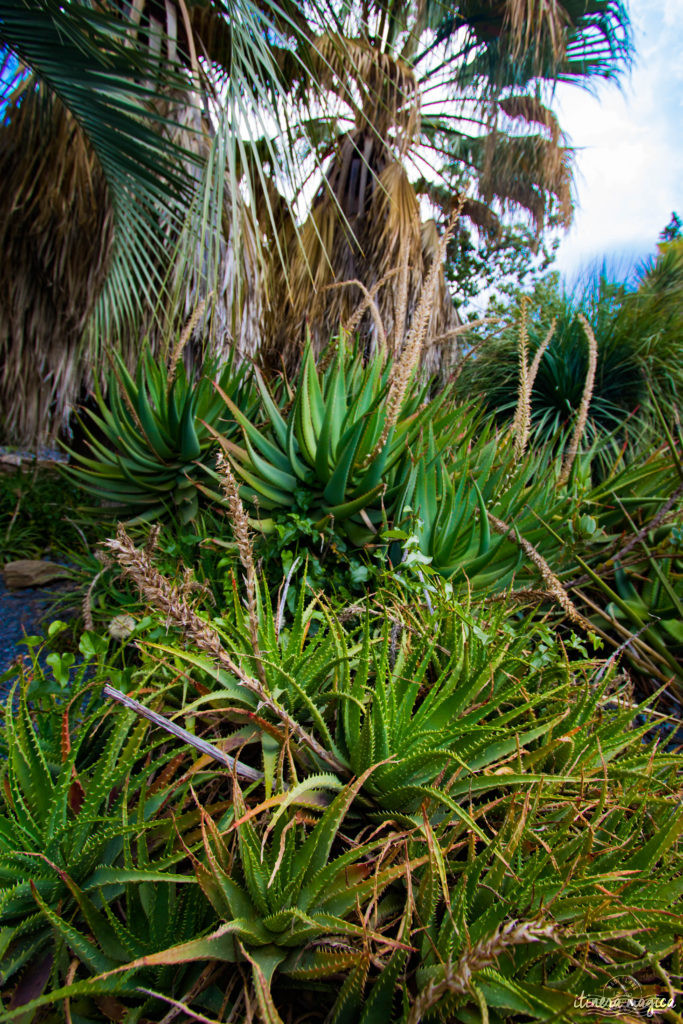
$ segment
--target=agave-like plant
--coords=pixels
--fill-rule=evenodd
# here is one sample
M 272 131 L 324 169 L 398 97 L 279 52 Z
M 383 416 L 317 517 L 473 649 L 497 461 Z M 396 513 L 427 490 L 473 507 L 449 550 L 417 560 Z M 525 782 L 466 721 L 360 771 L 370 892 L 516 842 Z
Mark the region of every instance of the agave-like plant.
M 258 428 L 230 401 L 229 406 L 242 429 L 244 446 L 222 442 L 241 485 L 240 494 L 250 505 L 271 514 L 300 511 L 321 524 L 330 521 L 355 544 L 370 542 L 383 522 L 390 517 L 414 463 L 421 456 L 422 436 L 430 423 L 441 448 L 447 445 L 451 436 L 448 416 L 443 409 L 445 392 L 427 405 L 428 385 L 418 387 L 401 402 L 396 421 L 392 422 L 387 398 L 390 393 L 392 366 L 380 351 L 365 364 L 358 348 L 348 349 L 342 335 L 328 369 L 317 368 L 311 347 L 307 348 L 290 405 L 283 411 L 263 383 L 259 383 L 266 419 L 264 427 Z M 263 531 L 273 530 L 273 518 L 254 518 L 254 523 Z
M 246 410 L 251 410 L 252 388 L 247 363 L 236 368 L 234 356 L 220 369 L 214 360 L 205 364 L 202 376 L 198 380 L 186 372 L 182 359 L 178 359 L 171 372 L 146 349 L 138 362 L 135 377 L 131 376 L 121 358 L 116 353 L 109 377 L 106 397 L 96 388 L 97 412 L 87 411 L 88 423 L 82 423 L 89 444 L 90 456 L 70 451 L 75 464 L 67 470 L 89 493 L 119 506 L 137 520 L 153 521 L 175 513 L 183 524 L 192 520 L 198 512 L 198 484 L 216 448 L 215 431 L 229 437 L 236 429 L 236 423 L 226 404 L 225 395 Z

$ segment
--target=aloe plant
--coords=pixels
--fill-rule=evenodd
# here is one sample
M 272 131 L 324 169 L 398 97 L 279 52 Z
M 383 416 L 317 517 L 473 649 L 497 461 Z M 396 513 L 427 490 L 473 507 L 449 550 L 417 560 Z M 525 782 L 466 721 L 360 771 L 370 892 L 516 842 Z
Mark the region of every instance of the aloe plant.
M 307 348 L 289 407 L 281 409 L 265 385 L 258 382 L 267 423 L 260 429 L 229 400 L 228 404 L 242 430 L 244 446 L 226 440 L 223 444 L 241 484 L 240 496 L 260 513 L 253 521 L 262 532 L 274 529 L 274 517 L 285 512 L 303 512 L 322 525 L 333 520 L 336 528 L 358 545 L 372 540 L 378 529 L 392 513 L 415 460 L 420 459 L 422 434 L 431 423 L 440 448 L 447 446 L 452 434 L 447 413 L 443 410 L 445 393 L 426 405 L 428 385 L 416 388 L 402 403 L 396 424 L 387 422 L 391 366 L 380 352 L 364 364 L 359 349 L 347 350 L 342 337 L 330 366 L 325 370 L 316 367 L 311 347 Z
M 476 592 L 500 591 L 510 586 L 513 579 L 529 580 L 536 570 L 524 558 L 521 548 L 507 537 L 495 535 L 490 526 L 490 515 L 510 524 L 523 537 L 550 559 L 564 559 L 562 534 L 566 534 L 566 527 L 579 515 L 580 501 L 577 495 L 556 488 L 557 469 L 553 453 L 548 449 L 515 461 L 512 437 L 493 433 L 491 421 L 483 425 L 461 408 L 453 413 L 462 425 L 457 444 L 451 447 L 446 456 L 440 456 L 430 442 L 423 459 L 413 467 L 395 517 L 403 535 L 412 535 L 430 568 L 455 584 L 465 584 Z M 391 539 L 399 535 L 389 531 L 384 535 Z M 393 559 L 396 564 L 400 557 L 394 551 Z
M 262 806 L 248 809 L 238 785 L 235 789 L 235 807 L 217 824 L 204 814 L 202 821 L 206 859 L 193 858 L 197 880 L 221 923 L 212 932 L 124 964 L 116 972 L 210 960 L 248 965 L 262 1018 L 273 1023 L 280 1021 L 270 988 L 276 973 L 298 979 L 336 976 L 364 960 L 363 945 L 394 946 L 377 928 L 368 928 L 362 917 L 362 909 L 411 868 L 404 862 L 371 870 L 371 859 L 383 845 L 383 840 L 368 841 L 345 853 L 337 850 L 341 825 L 365 777 L 343 788 L 334 776 L 312 776 L 262 805 L 275 810 L 263 836 L 253 823 Z M 338 792 L 312 829 L 307 830 L 293 809 L 293 804 L 320 806 L 316 797 L 329 790 Z
M 669 1004 L 673 989 L 660 965 L 674 950 L 682 915 L 672 908 L 670 896 L 681 891 L 681 863 L 676 847 L 682 823 L 663 784 L 655 782 L 650 796 L 632 784 L 624 802 L 610 786 L 606 791 L 597 778 L 589 787 L 594 796 L 585 823 L 577 827 L 574 802 L 568 791 L 554 790 L 552 801 L 543 800 L 541 784 L 510 802 L 494 843 L 464 859 L 445 858 L 449 889 L 448 905 L 441 899 L 438 863 L 424 876 L 415 901 L 421 921 L 430 921 L 419 937 L 421 957 L 415 974 L 417 996 L 407 1020 L 412 1023 L 436 1013 L 455 1019 L 472 1020 L 486 1008 L 486 1017 L 497 1024 L 519 1020 L 579 1019 L 580 996 L 602 995 L 660 998 L 660 1006 Z M 658 812 L 657 826 L 645 809 L 650 798 Z M 654 976 L 657 984 L 637 981 Z
M 166 764 L 167 756 L 132 770 L 144 751 L 146 723 L 134 723 L 130 714 L 120 716 L 110 729 L 101 727 L 102 707 L 91 708 L 84 690 L 77 691 L 70 709 L 55 704 L 52 714 L 61 718 L 61 727 L 37 737 L 23 687 L 15 702 L 16 687 L 10 695 L 5 716 L 7 759 L 0 783 L 0 932 L 1 991 L 24 968 L 35 971 L 58 942 L 53 926 L 58 916 L 67 928 L 82 914 L 89 923 L 105 914 L 106 905 L 120 896 L 129 882 L 173 882 L 173 872 L 162 875 L 160 869 L 178 862 L 178 853 L 169 852 L 158 858 L 153 866 L 146 863 L 145 836 L 160 825 L 152 819 L 167 793 L 166 785 L 153 796 L 149 790 L 152 775 Z M 85 702 L 87 718 L 79 721 L 79 706 Z M 137 847 L 136 864 L 131 850 Z
M 153 521 L 173 513 L 185 524 L 193 519 L 198 511 L 198 483 L 204 476 L 203 466 L 209 462 L 216 449 L 215 430 L 228 437 L 238 428 L 223 396 L 228 395 L 244 408 L 251 409 L 251 384 L 246 363 L 237 369 L 233 357 L 220 369 L 214 360 L 207 363 L 199 380 L 187 375 L 182 359 L 178 359 L 172 374 L 145 349 L 139 360 L 135 376 L 131 376 L 121 358 L 115 354 L 113 366 L 108 378 L 106 397 L 96 388 L 97 412 L 87 412 L 88 423 L 81 423 L 89 443 L 90 456 L 70 451 L 74 464 L 68 472 L 93 496 L 115 504 L 138 520 Z

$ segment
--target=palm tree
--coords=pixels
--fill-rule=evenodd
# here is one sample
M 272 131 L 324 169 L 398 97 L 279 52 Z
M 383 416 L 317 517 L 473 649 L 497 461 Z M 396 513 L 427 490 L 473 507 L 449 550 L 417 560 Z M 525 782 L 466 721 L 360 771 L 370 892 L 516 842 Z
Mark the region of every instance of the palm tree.
M 219 100 L 232 109 L 264 111 L 263 82 L 273 83 L 276 70 L 264 38 L 268 31 L 268 0 L 259 11 L 247 0 L 173 6 L 155 4 L 44 0 L 0 0 L 0 171 L 4 185 L 0 200 L 4 260 L 0 281 L 0 433 L 10 440 L 26 443 L 47 439 L 62 427 L 86 377 L 109 346 L 136 348 L 142 333 L 150 328 L 150 310 L 158 316 L 174 304 L 181 284 L 196 306 L 192 282 L 207 293 L 207 264 L 231 301 L 222 312 L 226 334 L 234 331 L 232 299 L 250 278 L 236 262 L 254 256 L 246 209 L 236 182 L 226 181 L 226 170 L 239 164 L 238 135 L 216 104 L 215 78 L 202 55 L 215 46 L 230 74 Z M 234 272 L 225 274 L 227 248 Z
M 370 289 L 385 281 L 376 298 L 384 321 L 398 338 L 446 220 L 455 205 L 481 230 L 494 235 L 505 212 L 524 211 L 540 234 L 551 211 L 568 227 L 572 214 L 572 156 L 550 104 L 555 83 L 565 81 L 591 86 L 601 78 L 615 77 L 629 62 L 631 41 L 628 17 L 622 5 L 609 0 L 539 4 L 534 0 L 470 0 L 447 7 L 432 0 L 390 4 L 365 2 L 354 6 L 338 5 L 333 33 L 310 17 L 315 40 L 302 39 L 303 54 L 290 45 L 280 56 L 283 80 L 318 167 L 325 168 L 308 218 L 300 229 L 282 206 L 278 242 L 287 255 L 288 279 L 273 305 L 275 313 L 269 339 L 275 363 L 290 344 L 296 347 L 306 320 L 322 344 L 363 298 L 359 288 L 326 288 L 358 279 Z M 445 334 L 454 314 L 442 283 L 444 302 L 434 313 L 431 336 Z M 409 267 L 408 288 L 400 273 L 385 277 L 403 264 Z M 311 98 L 307 75 L 318 83 Z M 371 317 L 367 313 L 365 323 L 372 334 Z
M 326 288 L 358 279 L 377 292 L 376 301 L 392 336 L 399 339 L 447 216 L 473 181 L 462 211 L 483 230 L 495 231 L 499 217 L 510 207 L 526 209 L 540 232 L 548 209 L 558 205 L 567 222 L 571 213 L 570 155 L 547 101 L 557 79 L 586 83 L 617 73 L 629 57 L 628 17 L 616 0 L 575 0 L 538 6 L 535 0 L 470 0 L 447 7 L 431 0 L 299 5 L 286 0 L 201 0 L 192 4 L 95 4 L 91 1 L 0 0 L 0 45 L 20 63 L 2 75 L 7 112 L 1 134 L 0 167 L 12 187 L 4 191 L 6 259 L 0 287 L 0 408 L 7 410 L 4 430 L 24 439 L 61 424 L 88 365 L 97 362 L 104 344 L 138 340 L 144 309 L 188 307 L 221 285 L 222 340 L 236 337 L 244 349 L 261 339 L 264 362 L 296 359 L 306 318 L 314 319 L 319 343 L 356 307 L 362 293 L 355 287 Z M 442 298 L 429 325 L 432 339 L 451 327 L 455 314 L 442 281 Z M 302 222 L 291 199 L 322 169 L 321 183 Z

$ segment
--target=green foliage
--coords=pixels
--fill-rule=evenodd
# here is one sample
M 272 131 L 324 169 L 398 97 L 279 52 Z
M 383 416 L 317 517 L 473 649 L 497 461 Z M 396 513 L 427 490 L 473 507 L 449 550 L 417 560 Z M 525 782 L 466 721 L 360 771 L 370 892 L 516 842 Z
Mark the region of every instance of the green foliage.
M 556 273 L 537 283 L 530 294 L 529 351 L 530 362 L 544 339 L 554 317 L 558 324 L 541 360 L 531 396 L 532 424 L 541 443 L 553 438 L 571 423 L 581 403 L 589 357 L 577 314 L 583 313 L 591 325 L 597 342 L 598 364 L 585 437 L 586 447 L 598 441 L 598 456 L 613 457 L 625 443 L 632 451 L 659 434 L 654 403 L 659 403 L 672 420 L 681 403 L 682 385 L 679 369 L 682 362 L 681 297 L 683 293 L 683 254 L 675 241 L 653 262 L 641 269 L 635 286 L 609 279 L 605 271 L 572 294 L 562 290 Z M 519 373 L 518 332 L 512 324 L 505 331 L 483 336 L 473 358 L 465 362 L 456 390 L 468 396 L 474 388 L 483 393 L 487 405 L 501 419 L 511 417 L 517 401 Z M 495 302 L 492 311 L 502 311 Z
M 101 702 L 78 690 L 68 704 L 52 703 L 55 728 L 38 737 L 24 693 L 7 721 L 8 759 L 3 776 L 2 865 L 7 882 L 0 907 L 0 925 L 13 970 L 0 991 L 9 997 L 23 964 L 38 964 L 50 948 L 55 960 L 39 991 L 31 989 L 31 1012 L 68 997 L 86 1020 L 106 994 L 122 1012 L 159 1020 L 172 998 L 211 1020 L 224 1020 L 246 993 L 265 1022 L 307 1015 L 318 1021 L 413 1022 L 437 1008 L 468 1022 L 484 1005 L 490 1021 L 545 1020 L 599 984 L 632 986 L 655 975 L 666 994 L 668 964 L 682 924 L 677 758 L 657 752 L 633 719 L 641 709 L 624 702 L 613 667 L 587 660 L 568 661 L 549 626 L 516 629 L 505 610 L 466 609 L 455 597 L 435 591 L 433 613 L 402 607 L 399 591 L 385 590 L 383 602 L 335 612 L 299 591 L 293 617 L 281 598 L 257 588 L 258 649 L 235 583 L 215 623 L 227 656 L 248 675 L 263 669 L 267 706 L 197 647 L 190 629 L 162 642 L 140 637 L 139 685 L 157 684 L 148 701 L 182 718 L 264 775 L 244 790 L 232 776 L 155 731 L 153 743 L 129 711 L 113 711 L 103 720 Z M 286 723 L 316 737 L 338 762 L 333 770 Z M 8 1021 L 21 1015 L 17 1007 L 4 1010 Z M 35 891 L 22 873 L 28 861 Z
M 608 789 L 590 781 L 583 797 L 589 807 L 586 826 L 577 828 L 569 787 L 539 787 L 510 801 L 495 842 L 478 852 L 472 843 L 468 858 L 456 865 L 448 905 L 438 905 L 420 942 L 424 959 L 416 974 L 421 991 L 445 978 L 445 964 L 459 966 L 471 960 L 476 967 L 467 986 L 441 989 L 438 1010 L 468 1020 L 485 1004 L 491 1021 L 517 1020 L 519 1015 L 545 1021 L 560 1013 L 574 1020 L 575 999 L 583 993 L 627 991 L 640 994 L 632 979 L 646 974 L 673 951 L 679 913 L 670 913 L 664 892 L 681 892 L 680 860 L 668 857 L 673 838 L 680 830 L 680 817 L 674 810 L 665 784 L 653 780 L 648 793 L 627 769 L 623 773 L 624 795 L 618 802 Z M 590 943 L 592 966 L 575 955 Z M 662 818 L 655 828 L 650 811 L 656 806 Z M 652 945 L 643 936 L 642 928 L 651 929 Z M 652 884 L 646 873 L 656 871 L 658 880 Z M 525 928 L 514 927 L 521 920 L 532 925 Z M 665 986 L 655 988 L 669 998 Z M 649 812 L 645 802 L 654 800 Z
M 365 364 L 358 349 L 349 350 L 342 337 L 327 369 L 316 368 L 312 350 L 308 348 L 288 406 L 281 410 L 264 384 L 259 385 L 267 423 L 260 429 L 230 403 L 231 408 L 243 431 L 244 448 L 229 442 L 224 445 L 241 485 L 240 496 L 252 506 L 269 513 L 269 518 L 253 520 L 262 531 L 274 530 L 276 517 L 293 511 L 314 521 L 318 529 L 333 521 L 337 531 L 357 545 L 371 540 L 378 527 L 391 515 L 414 461 L 420 457 L 422 433 L 432 424 L 442 446 L 449 442 L 447 415 L 442 410 L 443 396 L 424 407 L 428 387 L 420 387 L 403 400 L 397 421 L 384 437 L 391 366 L 379 352 Z
M 8 699 L 4 728 L 8 757 L 2 773 L 2 811 L 0 815 L 0 919 L 2 926 L 3 985 L 25 966 L 29 972 L 58 941 L 52 927 L 57 913 L 67 929 L 74 915 L 84 914 L 92 928 L 97 919 L 108 932 L 104 907 L 124 891 L 126 882 L 159 880 L 159 870 L 180 859 L 169 851 L 149 870 L 145 854 L 139 867 L 134 866 L 131 849 L 137 843 L 138 858 L 149 833 L 160 826 L 151 820 L 164 798 L 164 791 L 154 797 L 148 792 L 153 772 L 159 769 L 159 762 L 133 773 L 133 767 L 143 754 L 146 726 L 127 713 L 103 728 L 101 724 L 102 706 L 88 690 L 79 690 L 68 704 L 53 703 L 51 712 L 61 723 L 61 728 L 36 735 L 24 688 L 18 695 L 15 687 Z
M 665 243 L 679 240 L 682 236 L 683 222 L 677 212 L 673 210 L 669 224 L 664 228 L 660 234 L 661 240 Z
M 459 443 L 448 451 L 448 459 L 436 456 L 434 450 L 413 468 L 397 521 L 408 530 L 412 513 L 412 535 L 430 567 L 446 579 L 475 588 L 478 592 L 499 591 L 509 586 L 514 578 L 525 577 L 529 569 L 534 572 L 517 544 L 491 532 L 489 514 L 510 523 L 532 544 L 539 544 L 546 555 L 556 554 L 561 547 L 552 531 L 562 529 L 576 514 L 577 503 L 573 495 L 557 490 L 556 481 L 559 464 L 550 449 L 519 459 L 515 458 L 513 437 L 493 431 L 492 422 L 482 423 L 463 407 L 452 411 L 453 421 L 459 424 Z M 397 536 L 395 531 L 388 531 L 387 537 Z
M 480 231 L 477 236 L 473 231 L 462 228 L 454 234 L 448 245 L 444 272 L 447 280 L 452 284 L 459 310 L 466 309 L 476 297 L 494 287 L 496 295 L 510 294 L 521 288 L 529 289 L 551 266 L 559 243 L 559 236 L 552 241 L 547 238 L 539 243 L 537 235 L 527 226 L 520 224 L 500 224 L 496 233 Z
M 90 630 L 70 652 L 61 623 L 54 624 L 48 650 L 35 637 L 6 714 L 0 782 L 0 930 L 2 1019 L 54 1019 L 67 999 L 73 1020 L 163 1020 L 171 1008 L 217 1023 L 253 1012 L 268 1024 L 305 1019 L 333 1024 L 419 1024 L 443 1017 L 468 1024 L 577 1019 L 580 994 L 611 990 L 670 996 L 678 967 L 683 881 L 678 753 L 664 750 L 652 721 L 654 699 L 640 703 L 624 662 L 638 685 L 676 684 L 681 678 L 680 440 L 655 397 L 650 399 L 666 441 L 654 452 L 607 456 L 595 483 L 596 444 L 579 453 L 566 485 L 558 486 L 564 439 L 518 454 L 516 438 L 475 407 L 457 406 L 446 393 L 425 407 L 426 389 L 406 400 L 377 460 L 369 459 L 384 431 L 391 367 L 340 347 L 328 369 L 316 368 L 309 350 L 294 392 L 278 399 L 260 383 L 264 423 L 227 396 L 220 406 L 242 430 L 243 444 L 222 440 L 263 531 L 252 550 L 244 529 L 227 538 L 215 507 L 196 516 L 193 536 L 178 517 L 155 545 L 114 544 L 132 589 L 116 593 L 115 566 L 102 571 L 107 600 L 137 616 L 133 642 L 123 648 Z M 104 702 L 98 684 L 105 678 L 137 698 L 155 725 Z M 349 572 L 366 567 L 371 585 L 354 593 L 337 571 L 345 558 Z M 340 500 L 330 505 L 333 480 Z
M 248 412 L 250 405 L 250 382 L 246 363 L 237 369 L 232 358 L 219 370 L 215 362 L 207 362 L 199 379 L 188 375 L 180 358 L 171 373 L 146 350 L 140 358 L 134 379 L 128 372 L 122 360 L 117 355 L 108 379 L 107 398 L 98 390 L 96 394 L 98 413 L 88 412 L 89 426 L 84 425 L 91 456 L 71 452 L 77 465 L 70 469 L 71 475 L 93 495 L 117 504 L 140 520 L 153 520 L 174 513 L 186 525 L 198 512 L 197 484 L 216 447 L 215 430 L 230 436 L 236 425 L 226 406 L 226 395 Z
M 379 574 L 381 549 L 379 545 L 370 553 L 358 548 L 335 528 L 334 522 L 325 523 L 322 527 L 308 516 L 297 513 L 287 513 L 274 520 L 274 529 L 258 538 L 257 554 L 263 562 L 264 573 L 270 578 L 276 578 L 279 572 L 291 581 L 286 597 L 288 607 L 293 613 L 302 573 L 295 571 L 305 563 L 306 567 L 306 584 L 310 590 L 323 593 L 327 599 L 332 597 L 336 600 L 351 600 L 363 596 Z
M 67 483 L 54 469 L 23 465 L 14 470 L 3 470 L 0 479 L 0 564 L 14 559 L 31 558 L 60 554 L 67 548 L 80 542 L 78 530 L 82 525 L 77 506 L 82 499 L 82 492 L 71 483 Z M 92 523 L 86 527 L 91 536 L 95 533 Z
M 383 937 L 364 923 L 360 911 L 372 895 L 376 897 L 407 870 L 404 864 L 390 866 L 373 874 L 360 861 L 375 853 L 382 841 L 367 842 L 335 857 L 332 852 L 344 819 L 366 776 L 343 788 L 334 776 L 314 775 L 261 805 L 273 809 L 265 834 L 251 823 L 261 809 L 259 805 L 248 809 L 237 787 L 232 827 L 237 839 L 231 850 L 221 836 L 228 823 L 224 819 L 219 830 L 205 815 L 203 823 L 207 863 L 195 862 L 196 877 L 222 923 L 214 933 L 193 943 L 177 946 L 148 959 L 149 963 L 177 963 L 179 959 L 216 957 L 222 961 L 248 961 L 261 1014 L 267 1019 L 278 1019 L 271 991 L 271 983 L 276 971 L 299 979 L 332 977 L 363 961 L 363 948 L 353 948 L 353 941 L 382 943 Z M 340 790 L 313 827 L 308 829 L 292 805 L 317 807 L 322 793 Z M 341 941 L 348 947 L 338 953 L 324 949 Z
M 662 408 L 669 423 L 678 422 L 682 401 L 683 389 L 683 244 L 680 238 L 661 244 L 659 258 L 647 262 L 640 270 L 636 288 L 626 294 L 618 314 L 616 328 L 621 345 L 637 342 L 638 354 L 648 386 L 645 407 L 657 430 L 656 402 Z
M 642 362 L 638 355 L 638 338 L 623 338 L 617 331 L 616 320 L 625 291 L 624 287 L 601 276 L 584 291 L 575 295 L 561 292 L 557 275 L 551 276 L 535 286 L 528 326 L 530 363 L 544 339 L 554 318 L 558 321 L 552 339 L 541 359 L 531 396 L 532 423 L 539 443 L 552 439 L 562 430 L 571 425 L 580 405 L 588 368 L 588 355 L 585 336 L 577 315 L 583 312 L 594 331 L 598 349 L 598 362 L 585 442 L 590 445 L 598 437 L 603 441 L 616 430 L 620 440 L 638 433 L 638 423 L 627 419 L 642 403 L 646 395 Z M 502 334 L 491 336 L 464 367 L 457 386 L 463 394 L 469 393 L 476 380 L 488 406 L 502 417 L 511 417 L 517 403 L 519 372 L 518 330 L 513 323 Z

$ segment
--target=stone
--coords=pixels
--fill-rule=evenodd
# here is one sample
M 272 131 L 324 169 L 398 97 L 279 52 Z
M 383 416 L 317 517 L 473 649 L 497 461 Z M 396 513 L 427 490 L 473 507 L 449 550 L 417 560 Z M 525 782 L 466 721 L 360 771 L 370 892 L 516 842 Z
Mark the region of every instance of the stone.
M 2 572 L 6 586 L 10 589 L 34 588 L 42 586 L 67 575 L 68 571 L 64 566 L 44 560 L 28 559 L 20 559 L 5 563 Z

